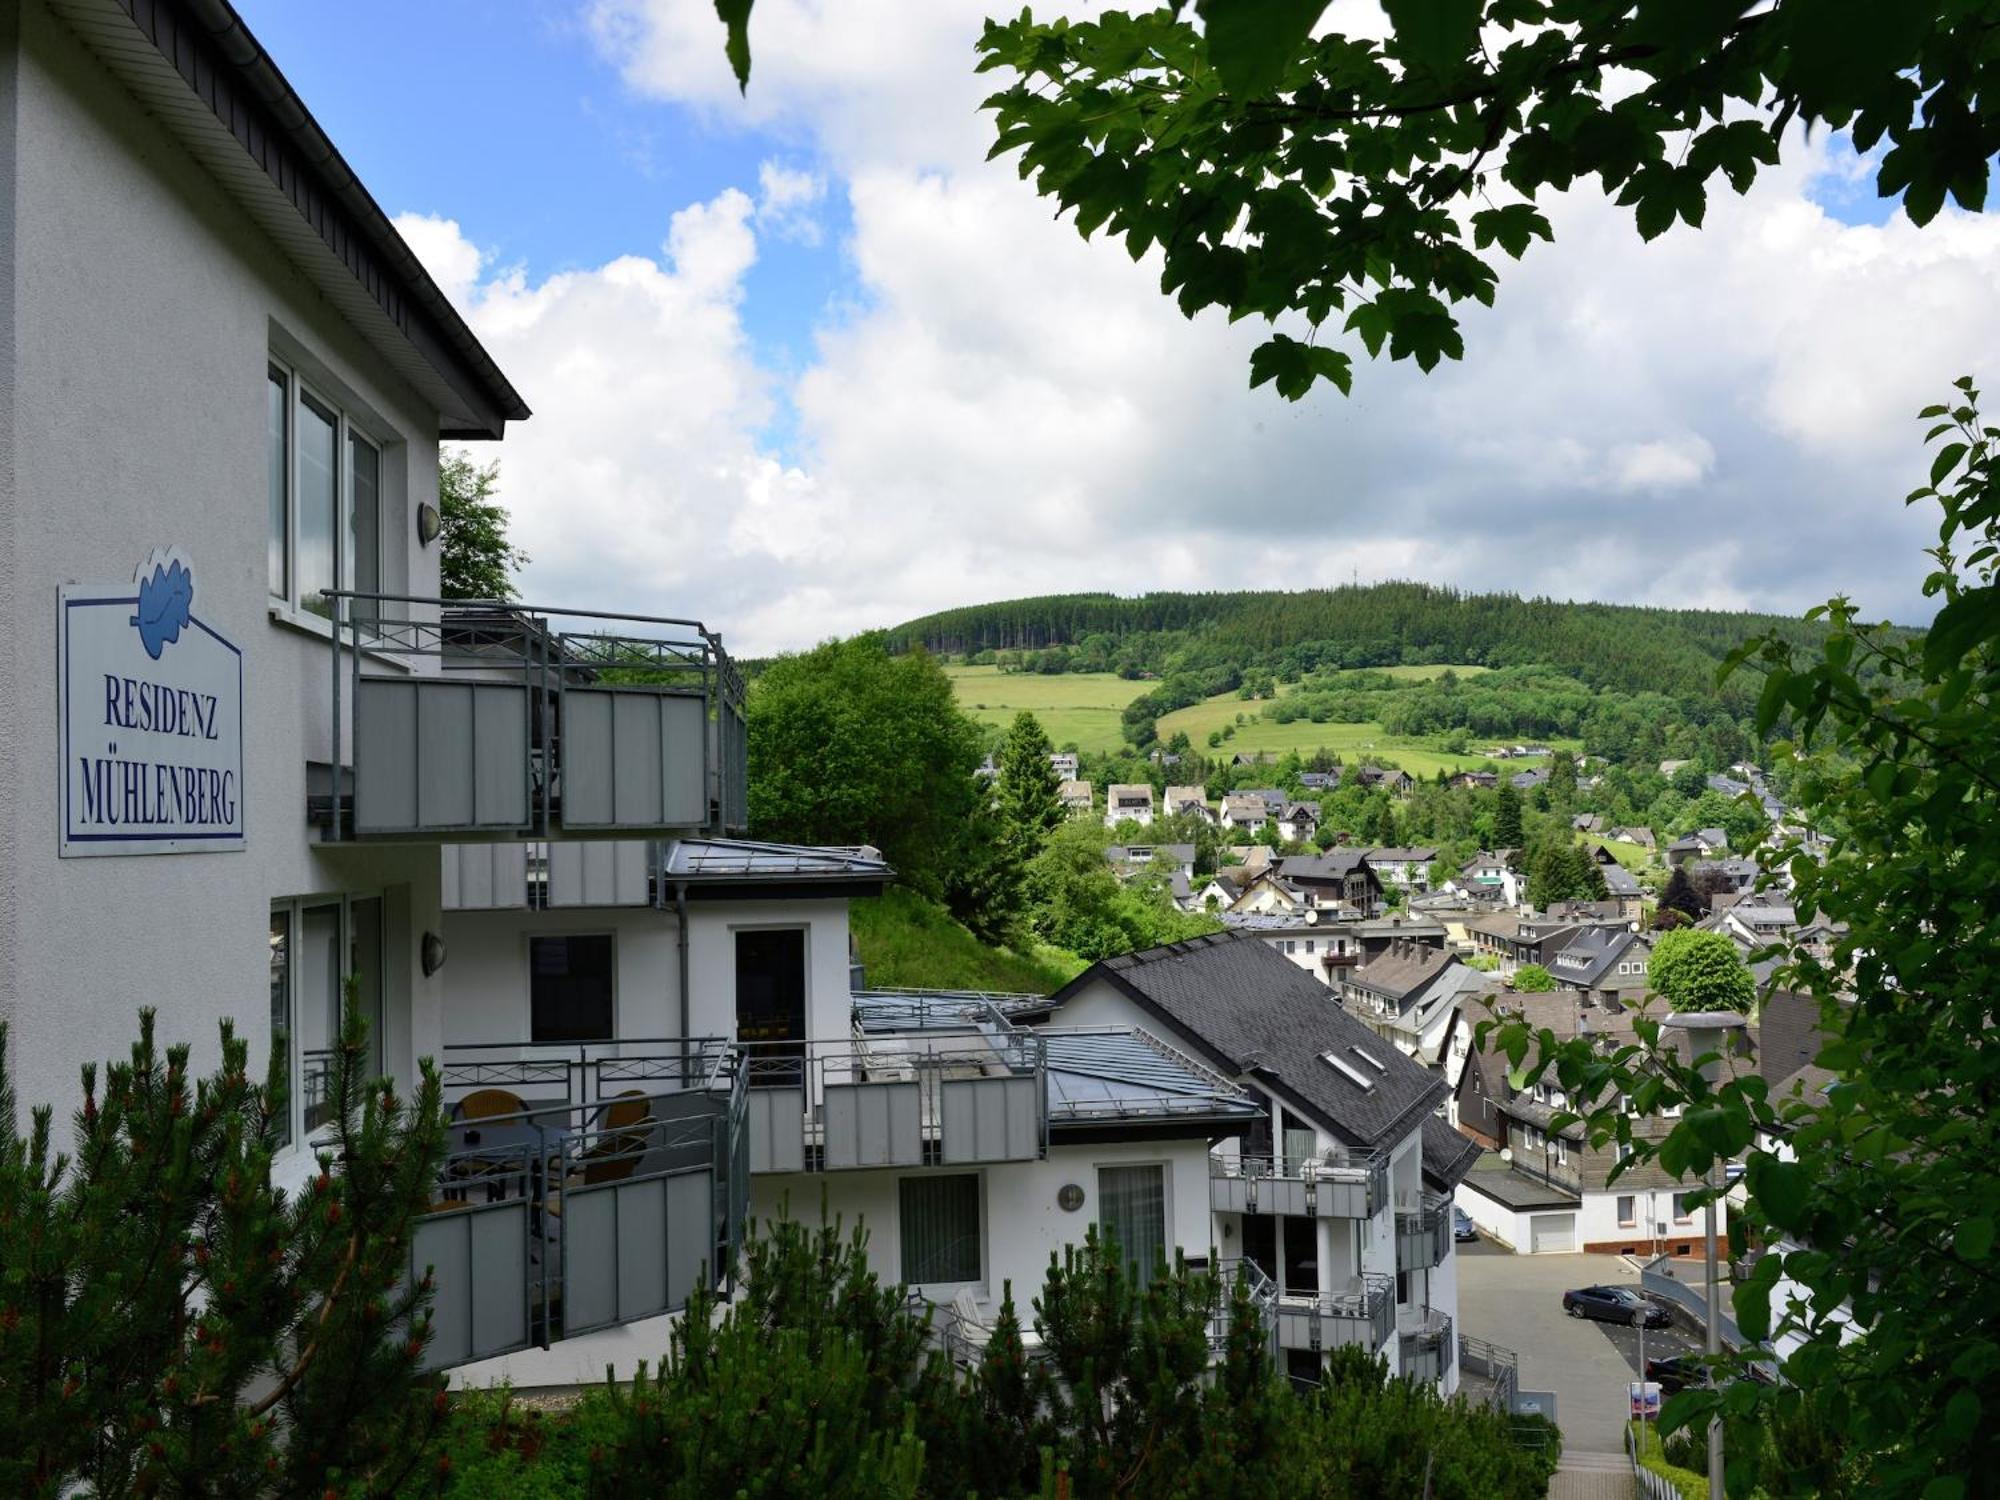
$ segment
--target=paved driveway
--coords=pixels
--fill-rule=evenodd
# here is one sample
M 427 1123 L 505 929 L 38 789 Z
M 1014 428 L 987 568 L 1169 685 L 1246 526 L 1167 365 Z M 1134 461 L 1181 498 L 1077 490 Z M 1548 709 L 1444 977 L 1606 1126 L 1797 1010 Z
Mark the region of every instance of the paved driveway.
M 1565 1316 L 1560 1307 L 1563 1290 L 1593 1284 L 1637 1283 L 1637 1272 L 1616 1256 L 1573 1253 L 1519 1256 L 1482 1243 L 1459 1246 L 1459 1326 L 1465 1333 L 1512 1349 L 1519 1355 L 1519 1382 L 1521 1389 L 1554 1391 L 1566 1451 L 1613 1454 L 1622 1452 L 1622 1427 L 1629 1413 L 1628 1389 L 1637 1341 L 1610 1337 L 1606 1325 Z M 1649 1333 L 1647 1357 L 1659 1357 Z M 1671 1339 L 1660 1338 L 1664 1355 Z M 1629 1354 L 1619 1343 L 1634 1344 Z M 1686 1340 L 1671 1340 L 1678 1349 Z

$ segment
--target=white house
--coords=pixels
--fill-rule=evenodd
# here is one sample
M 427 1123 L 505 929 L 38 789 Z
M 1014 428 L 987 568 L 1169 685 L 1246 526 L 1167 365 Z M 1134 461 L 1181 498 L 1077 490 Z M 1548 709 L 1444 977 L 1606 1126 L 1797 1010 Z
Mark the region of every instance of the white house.
M 1314 837 L 1319 826 L 1321 811 L 1320 803 L 1316 801 L 1287 802 L 1279 816 L 1278 827 L 1281 838 L 1287 842 L 1308 842 Z
M 1054 751 L 1050 753 L 1050 762 L 1053 770 L 1059 780 L 1075 780 L 1079 775 L 1079 755 L 1075 752 Z
M 1408 891 L 1421 893 L 1429 890 L 1429 869 L 1438 856 L 1435 848 L 1409 848 L 1391 847 L 1368 850 L 1366 856 L 1369 865 L 1384 883 L 1393 884 Z
M 1385 1355 L 1393 1370 L 1456 1386 L 1456 1258 L 1449 1195 L 1480 1152 L 1435 1114 L 1446 1094 L 1444 1082 L 1388 1047 L 1328 999 L 1325 988 L 1250 934 L 1224 933 L 1101 961 L 1051 998 L 1052 1019 L 1066 1025 L 1145 1026 L 1246 1091 L 1261 1107 L 1260 1119 L 1221 1136 L 1209 1156 L 1210 1242 L 1225 1266 L 1247 1259 L 1274 1285 L 1279 1345 L 1292 1372 L 1314 1377 L 1327 1350 L 1353 1343 Z M 1163 1168 L 1158 1191 L 1173 1199 Z
M 1270 819 L 1270 809 L 1262 796 L 1255 793 L 1230 793 L 1223 797 L 1220 808 L 1219 823 L 1222 828 L 1256 833 L 1261 831 Z
M 1201 786 L 1167 786 L 1162 803 L 1164 816 L 1170 819 L 1184 811 L 1193 811 L 1212 823 L 1216 814 L 1207 804 L 1205 788 Z
M 1106 828 L 1115 828 L 1120 822 L 1131 821 L 1148 828 L 1152 823 L 1154 814 L 1154 793 L 1151 784 L 1113 784 L 1108 787 L 1106 799 L 1105 824 Z
M 1093 809 L 1093 789 L 1090 780 L 1064 779 L 1059 784 L 1058 795 L 1066 813 L 1072 817 L 1089 816 Z
M 1333 986 L 1342 969 L 1361 962 L 1363 944 L 1353 924 L 1335 921 L 1332 913 L 1312 906 L 1287 910 L 1223 912 L 1220 919 L 1228 930 L 1250 933 L 1323 984 Z

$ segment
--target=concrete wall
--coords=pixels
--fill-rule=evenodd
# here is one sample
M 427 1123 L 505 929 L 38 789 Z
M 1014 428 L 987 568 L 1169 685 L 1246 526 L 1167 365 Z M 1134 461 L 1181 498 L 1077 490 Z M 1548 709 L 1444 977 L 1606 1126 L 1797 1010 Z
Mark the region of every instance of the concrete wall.
M 671 908 L 577 908 L 552 910 L 451 911 L 443 919 L 451 957 L 445 972 L 445 1040 L 457 1043 L 526 1041 L 530 1034 L 528 946 L 530 936 L 610 932 L 615 938 L 617 1030 L 621 1038 L 681 1037 L 678 919 Z M 777 926 L 806 928 L 808 1034 L 817 1040 L 847 1037 L 850 1017 L 847 904 L 843 898 L 776 902 L 690 901 L 688 1035 L 733 1037 L 735 1030 L 735 933 L 740 929 Z
M 434 850 L 322 851 L 305 821 L 305 761 L 327 754 L 329 656 L 321 635 L 273 620 L 266 601 L 266 358 L 280 351 L 313 374 L 382 436 L 389 578 L 434 593 L 438 553 L 415 550 L 410 507 L 436 488 L 436 417 L 38 0 L 7 8 L 18 42 L 8 51 L 0 153 L 7 162 L 1 239 L 13 257 L 0 308 L 0 484 L 0 695 L 13 755 L 0 804 L 0 1015 L 13 1023 L 12 1062 L 23 1105 L 50 1099 L 64 1116 L 75 1102 L 77 1063 L 123 1050 L 141 1003 L 159 1006 L 163 1039 L 191 1041 L 198 1068 L 217 1060 L 216 1021 L 230 1015 L 260 1060 L 268 1044 L 268 906 L 273 897 L 382 889 L 390 900 L 390 1067 L 401 1074 L 442 1036 L 441 983 L 422 980 L 416 958 L 423 930 L 439 921 Z M 246 847 L 242 852 L 58 859 L 57 585 L 127 581 L 152 547 L 182 547 L 196 565 L 195 614 L 244 650 Z

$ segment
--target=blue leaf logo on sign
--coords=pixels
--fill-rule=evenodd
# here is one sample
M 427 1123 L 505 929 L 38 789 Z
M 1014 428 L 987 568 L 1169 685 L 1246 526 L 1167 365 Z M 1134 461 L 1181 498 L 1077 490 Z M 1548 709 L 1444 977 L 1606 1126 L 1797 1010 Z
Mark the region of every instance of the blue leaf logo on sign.
M 148 656 L 158 660 L 165 646 L 178 640 L 182 630 L 189 625 L 193 595 L 193 576 L 180 559 L 175 558 L 166 564 L 156 563 L 149 578 L 142 575 L 138 581 L 137 612 L 129 622 L 136 627 Z

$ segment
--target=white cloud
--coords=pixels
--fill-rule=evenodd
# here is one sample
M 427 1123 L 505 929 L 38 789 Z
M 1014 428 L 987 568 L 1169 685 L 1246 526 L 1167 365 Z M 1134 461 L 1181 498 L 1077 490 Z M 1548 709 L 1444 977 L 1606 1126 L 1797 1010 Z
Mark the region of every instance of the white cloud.
M 1812 202 L 1817 175 L 1849 166 L 1802 142 L 1748 199 L 1716 194 L 1706 227 L 1641 244 L 1629 214 L 1586 190 L 1544 200 L 1558 239 L 1503 269 L 1498 306 L 1465 313 L 1468 359 L 1424 377 L 1410 367 L 1360 362 L 1354 399 L 1323 392 L 1296 406 L 1245 386 L 1257 326 L 1181 317 L 1157 287 L 1158 269 L 1111 244 L 1086 245 L 1002 162 L 987 164 L 978 99 L 997 84 L 969 70 L 980 13 L 967 5 L 866 0 L 759 0 L 750 98 L 739 101 L 710 7 L 671 0 L 597 0 L 591 24 L 633 88 L 781 143 L 752 184 L 680 211 L 659 250 L 545 278 L 490 267 L 457 223 L 408 216 L 404 230 L 538 411 L 499 453 L 538 594 L 704 616 L 742 650 L 769 651 L 965 602 L 1068 589 L 1296 587 L 1397 576 L 1566 597 L 1796 609 L 1844 588 L 1871 610 L 1916 618 L 1927 519 L 1899 502 L 1922 466 L 1913 411 L 2000 341 L 2000 223 L 1948 213 L 1928 228 L 1840 225 Z M 827 312 L 811 360 L 780 378 L 760 367 L 742 317 L 759 238 L 811 238 L 829 192 L 846 198 L 853 291 Z

